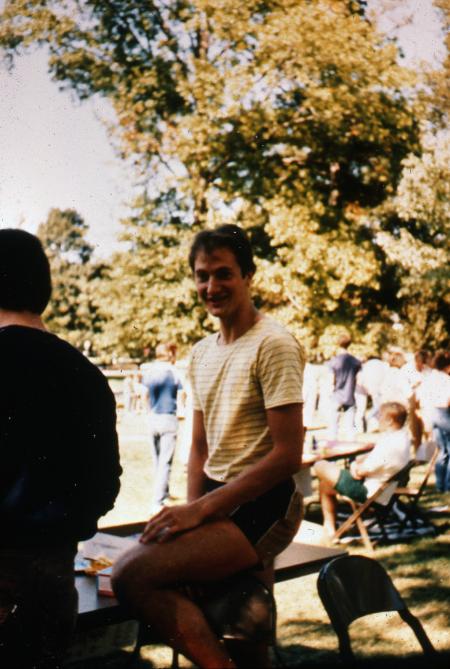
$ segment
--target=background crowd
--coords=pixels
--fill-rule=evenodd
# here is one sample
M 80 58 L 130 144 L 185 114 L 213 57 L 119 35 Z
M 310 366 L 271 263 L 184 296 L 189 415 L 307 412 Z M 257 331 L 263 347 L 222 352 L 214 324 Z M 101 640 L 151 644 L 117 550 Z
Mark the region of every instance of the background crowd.
M 364 434 L 378 432 L 380 406 L 387 402 L 399 402 L 408 410 L 407 422 L 414 454 L 419 458 L 428 459 L 435 443 L 441 450 L 436 466 L 436 486 L 441 491 L 450 491 L 450 470 L 449 466 L 450 434 L 449 404 L 450 400 L 450 352 L 446 350 L 432 351 L 428 350 L 406 351 L 396 347 L 388 348 L 380 354 L 361 359 L 351 354 L 351 338 L 343 336 L 336 341 L 336 354 L 324 362 L 306 362 L 304 382 L 304 422 L 306 427 L 313 428 L 306 433 L 306 450 L 319 439 L 353 440 Z M 151 412 L 147 373 L 155 363 L 147 360 L 137 368 L 126 373 L 119 402 L 126 414 Z M 191 402 L 189 384 L 186 377 L 187 359 L 176 360 L 176 345 L 170 345 L 171 364 L 184 391 L 172 408 L 179 421 L 179 446 L 181 460 L 187 461 L 190 442 L 190 410 Z M 149 360 L 153 357 L 151 349 L 146 349 Z

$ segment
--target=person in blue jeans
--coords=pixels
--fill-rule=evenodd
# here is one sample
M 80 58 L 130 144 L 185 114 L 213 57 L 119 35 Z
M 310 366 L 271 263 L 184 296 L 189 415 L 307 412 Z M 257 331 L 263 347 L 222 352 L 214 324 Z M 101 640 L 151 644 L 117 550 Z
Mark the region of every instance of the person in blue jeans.
M 338 438 L 340 414 L 342 414 L 343 431 L 347 439 L 353 439 L 356 433 L 355 420 L 356 403 L 355 398 L 356 377 L 362 366 L 360 360 L 348 353 L 348 349 L 351 343 L 351 337 L 348 335 L 342 335 L 338 341 L 339 351 L 327 364 L 333 375 L 333 391 L 330 400 L 329 423 L 328 435 L 330 440 L 334 440 Z
M 176 444 L 178 424 L 177 413 L 177 402 L 178 394 L 183 388 L 181 381 L 175 366 L 175 348 L 172 344 L 160 343 L 156 348 L 156 360 L 144 368 L 142 383 L 147 389 L 150 412 L 148 424 L 154 465 L 154 476 L 151 512 L 155 513 L 164 505 L 169 495 L 169 481 Z
M 433 438 L 439 448 L 439 453 L 435 467 L 436 488 L 441 492 L 450 492 L 450 486 L 450 357 L 450 352 L 442 350 L 436 352 L 433 358 L 431 372 L 422 383 L 419 392 L 419 400 L 426 409 L 426 416 L 428 424 L 431 428 Z

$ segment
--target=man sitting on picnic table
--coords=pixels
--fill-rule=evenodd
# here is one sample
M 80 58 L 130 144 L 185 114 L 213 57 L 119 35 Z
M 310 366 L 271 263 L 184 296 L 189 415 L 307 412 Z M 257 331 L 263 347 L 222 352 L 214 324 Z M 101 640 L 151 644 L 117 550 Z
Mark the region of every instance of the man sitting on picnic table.
M 193 432 L 188 474 L 188 504 L 163 508 L 146 526 L 139 545 L 120 557 L 113 572 L 113 583 L 117 596 L 165 641 L 203 669 L 237 666 L 211 629 L 199 606 L 179 586 L 185 584 L 217 581 L 247 569 L 267 564 L 291 542 L 300 524 L 301 500 L 291 476 L 300 468 L 303 435 L 302 420 L 302 379 L 304 364 L 303 350 L 293 336 L 275 322 L 257 311 L 249 294 L 255 266 L 249 241 L 243 230 L 232 224 L 201 232 L 195 238 L 190 255 L 190 263 L 199 297 L 211 314 L 219 319 L 220 331 L 207 337 L 195 346 L 191 358 L 190 373 L 194 402 Z
M 71 345 L 47 331 L 41 317 L 52 293 L 49 263 L 39 240 L 23 230 L 1 229 L 0 236 L 0 529 L 0 667 L 7 669 L 57 669 L 70 639 L 76 622 L 77 600 L 74 578 L 74 559 L 78 541 L 96 534 L 98 518 L 111 508 L 118 492 L 120 472 L 114 397 L 103 374 Z
M 323 516 L 323 526 L 325 535 L 332 538 L 336 531 L 336 509 L 337 505 L 336 494 L 340 494 L 361 503 L 365 502 L 382 484 L 408 464 L 411 456 L 410 437 L 405 426 L 407 415 L 407 410 L 402 404 L 395 402 L 388 402 L 381 405 L 379 416 L 379 429 L 383 434 L 372 451 L 366 455 L 360 456 L 351 463 L 350 470 L 342 469 L 335 462 L 320 461 L 315 464 L 314 468 L 319 480 L 320 497 Z M 376 501 L 381 504 L 387 504 L 395 488 L 395 483 L 392 488 L 388 487 Z

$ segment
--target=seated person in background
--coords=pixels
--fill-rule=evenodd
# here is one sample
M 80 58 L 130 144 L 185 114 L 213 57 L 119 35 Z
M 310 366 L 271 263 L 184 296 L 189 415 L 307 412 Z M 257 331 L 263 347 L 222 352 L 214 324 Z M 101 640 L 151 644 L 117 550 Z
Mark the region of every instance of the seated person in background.
M 319 489 L 324 522 L 324 532 L 329 536 L 333 536 L 336 531 L 336 495 L 339 493 L 361 503 L 365 502 L 380 486 L 384 482 L 407 465 L 410 459 L 410 438 L 405 426 L 407 415 L 407 409 L 398 402 L 389 402 L 382 405 L 380 409 L 379 419 L 380 429 L 383 433 L 373 450 L 369 454 L 359 457 L 352 462 L 349 470 L 340 468 L 336 463 L 325 461 L 318 461 L 314 467 L 319 480 Z M 392 488 L 388 487 L 376 502 L 387 505 L 395 487 L 393 483 Z
M 38 239 L 22 230 L 4 229 L 0 231 L 0 444 L 0 667 L 7 669 L 57 669 L 70 641 L 77 615 L 77 597 L 74 581 L 74 560 L 78 541 L 95 535 L 98 519 L 112 507 L 119 489 L 120 466 L 115 422 L 116 418 L 114 397 L 102 373 L 76 349 L 46 330 L 40 315 L 45 309 L 51 295 L 51 280 L 48 260 Z

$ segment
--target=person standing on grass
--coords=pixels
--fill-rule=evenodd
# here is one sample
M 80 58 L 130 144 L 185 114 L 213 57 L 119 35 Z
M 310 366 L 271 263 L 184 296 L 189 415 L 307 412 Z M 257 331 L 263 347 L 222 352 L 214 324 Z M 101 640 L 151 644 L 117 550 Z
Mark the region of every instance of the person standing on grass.
M 169 482 L 172 463 L 176 446 L 178 426 L 177 412 L 179 395 L 182 391 L 183 387 L 175 366 L 176 352 L 174 345 L 166 343 L 159 343 L 156 348 L 156 360 L 147 367 L 143 373 L 141 384 L 147 389 L 147 396 L 150 412 L 148 420 L 148 425 L 154 466 L 153 491 L 151 513 L 153 514 L 160 510 L 167 500 L 169 495 Z
M 113 570 L 113 586 L 118 598 L 165 641 L 203 669 L 232 667 L 236 665 L 209 626 L 201 610 L 179 586 L 193 582 L 214 582 L 247 569 L 269 564 L 291 541 L 298 529 L 301 517 L 301 497 L 296 491 L 292 476 L 300 468 L 303 438 L 302 407 L 303 348 L 285 329 L 255 309 L 250 292 L 255 266 L 249 241 L 243 230 L 232 224 L 202 231 L 194 239 L 189 260 L 199 297 L 211 315 L 219 319 L 219 331 L 200 341 L 193 349 L 190 366 L 194 410 L 192 444 L 188 469 L 188 503 L 162 510 L 148 522 L 138 545 L 120 557 Z
M 337 439 L 338 435 L 340 414 L 342 413 L 342 428 L 347 439 L 354 439 L 356 432 L 355 419 L 356 407 L 355 392 L 357 375 L 360 371 L 362 366 L 360 361 L 348 352 L 352 340 L 350 336 L 346 334 L 340 337 L 338 341 L 339 351 L 328 363 L 328 367 L 331 371 L 333 375 L 333 389 L 330 401 L 329 422 L 329 439 L 333 440 Z
M 47 331 L 41 317 L 52 293 L 49 263 L 39 240 L 23 230 L 1 229 L 0 234 L 0 444 L 0 666 L 6 669 L 57 669 L 70 640 L 76 620 L 77 598 L 74 582 L 74 559 L 78 541 L 91 537 L 97 531 L 97 520 L 111 508 L 118 493 L 120 470 L 114 397 L 102 373 L 78 351 L 66 342 Z
M 331 538 L 336 533 L 336 512 L 337 502 L 336 497 L 338 493 L 361 503 L 365 502 L 383 483 L 406 466 L 411 458 L 411 446 L 409 434 L 406 428 L 407 410 L 402 404 L 395 402 L 389 402 L 381 405 L 379 415 L 379 429 L 383 434 L 372 451 L 366 455 L 360 456 L 351 463 L 350 470 L 340 468 L 336 463 L 323 460 L 315 463 L 314 468 L 319 481 L 320 498 L 323 516 L 323 527 L 325 535 Z M 378 504 L 387 505 L 397 484 L 393 483 L 380 496 L 377 500 Z
M 438 491 L 443 492 L 450 492 L 450 350 L 440 350 L 435 353 L 432 360 L 432 370 L 423 381 L 420 387 L 419 398 L 423 407 L 425 420 L 432 430 L 432 435 L 439 449 L 439 453 L 435 467 L 435 480 Z

